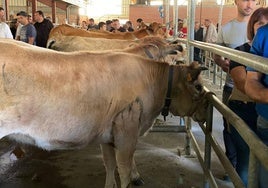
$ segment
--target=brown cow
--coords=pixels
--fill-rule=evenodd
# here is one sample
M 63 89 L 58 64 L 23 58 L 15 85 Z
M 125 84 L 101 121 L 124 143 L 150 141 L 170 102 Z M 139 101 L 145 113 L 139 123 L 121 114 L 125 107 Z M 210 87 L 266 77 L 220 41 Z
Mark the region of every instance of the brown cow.
M 145 37 L 141 39 L 133 41 L 129 41 L 116 39 L 105 39 L 93 38 L 74 36 L 66 36 L 62 35 L 60 36 L 54 37 L 54 40 L 48 42 L 48 48 L 59 51 L 71 52 L 76 51 L 97 51 L 101 50 L 101 54 L 105 52 L 102 50 L 119 50 L 123 52 L 131 53 L 151 58 L 152 59 L 167 62 L 171 64 L 179 58 L 181 59 L 184 54 L 182 53 L 183 47 L 179 44 L 170 44 L 165 39 L 155 36 Z M 174 54 L 175 51 L 176 55 L 172 55 L 173 59 L 168 58 L 171 57 L 169 54 Z
M 96 38 L 87 37 L 58 35 L 53 37 L 53 39 L 49 39 L 47 43 L 47 48 L 59 51 L 71 52 L 74 51 L 81 51 L 85 50 L 92 51 L 118 49 L 123 49 L 128 47 L 133 44 L 138 43 L 138 40 L 130 40 L 132 41 L 117 39 Z
M 139 135 L 143 135 L 152 125 L 154 120 L 159 114 L 164 106 L 175 116 L 191 116 L 196 121 L 205 121 L 206 100 L 205 93 L 201 84 L 199 76 L 203 68 L 194 63 L 189 66 L 182 66 L 170 65 L 143 58 L 130 53 L 112 52 L 103 54 L 99 53 L 81 52 L 67 53 L 54 51 L 33 46 L 14 41 L 10 42 L 6 39 L 0 39 L 2 76 L 0 82 L 0 139 L 6 136 L 23 142 L 32 144 L 47 150 L 77 148 L 82 147 L 94 141 L 101 143 L 107 173 L 105 187 L 108 188 L 115 187 L 114 171 L 117 165 L 120 178 L 121 188 L 129 187 L 134 162 L 133 155 Z
M 49 38 L 48 40 L 53 40 L 53 37 L 58 35 L 75 36 L 87 37 L 98 38 L 117 39 L 126 40 L 133 40 L 142 38 L 146 36 L 156 36 L 165 37 L 165 33 L 162 29 L 161 24 L 154 22 L 147 28 L 149 29 L 143 29 L 138 31 L 130 32 L 120 32 L 114 33 L 110 32 L 106 32 L 88 31 L 73 27 L 69 25 L 65 24 L 60 25 L 55 27 L 50 31 Z

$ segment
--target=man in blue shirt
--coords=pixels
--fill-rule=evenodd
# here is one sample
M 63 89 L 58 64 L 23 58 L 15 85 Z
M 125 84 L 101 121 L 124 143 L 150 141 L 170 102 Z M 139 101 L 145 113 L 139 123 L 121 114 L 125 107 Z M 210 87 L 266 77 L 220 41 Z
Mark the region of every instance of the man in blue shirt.
M 246 82 L 245 87 L 246 94 L 256 101 L 256 109 L 258 114 L 257 127 L 257 133 L 260 139 L 268 146 L 268 75 L 257 71 L 249 67 L 246 69 L 248 70 Z M 250 51 L 251 53 L 268 58 L 268 25 L 267 23 L 266 25 L 258 29 L 257 33 L 254 38 Z M 267 187 L 268 183 L 268 171 L 265 167 L 261 166 L 259 173 L 259 188 Z M 268 15 L 268 8 L 267 13 Z
M 23 25 L 20 31 L 20 33 L 18 39 L 19 40 L 30 44 L 35 45 L 36 34 L 36 30 L 34 26 L 33 25 L 29 23 L 28 16 L 29 15 L 25 12 L 23 11 L 19 11 L 21 12 L 17 13 L 18 21 L 20 23 Z

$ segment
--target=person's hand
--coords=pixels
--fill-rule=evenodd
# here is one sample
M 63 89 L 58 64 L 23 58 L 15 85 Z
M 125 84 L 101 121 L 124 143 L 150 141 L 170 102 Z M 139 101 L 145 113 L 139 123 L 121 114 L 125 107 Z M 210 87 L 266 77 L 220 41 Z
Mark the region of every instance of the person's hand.
M 225 58 L 221 63 L 221 65 L 220 65 L 223 71 L 225 72 L 229 72 L 230 59 Z

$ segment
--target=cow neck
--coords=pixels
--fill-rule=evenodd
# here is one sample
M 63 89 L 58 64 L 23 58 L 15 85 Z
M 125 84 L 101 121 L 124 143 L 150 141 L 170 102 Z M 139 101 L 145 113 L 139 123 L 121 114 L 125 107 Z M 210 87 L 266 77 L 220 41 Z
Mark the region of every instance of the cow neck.
M 173 71 L 174 67 L 173 66 L 169 66 L 168 84 L 167 93 L 166 92 L 165 102 L 164 106 L 162 110 L 161 115 L 163 115 L 164 119 L 165 122 L 166 120 L 166 115 L 167 117 L 169 113 L 169 109 L 171 102 L 171 93 L 172 87 L 173 75 Z
M 133 40 L 139 40 L 139 38 L 137 38 L 133 32 L 129 32 L 133 38 Z

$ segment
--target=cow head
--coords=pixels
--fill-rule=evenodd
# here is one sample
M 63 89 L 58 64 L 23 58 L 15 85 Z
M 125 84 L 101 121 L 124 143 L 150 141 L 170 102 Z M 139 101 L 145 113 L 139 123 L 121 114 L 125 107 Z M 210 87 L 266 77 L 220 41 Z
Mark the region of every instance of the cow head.
M 55 27 L 50 31 L 49 36 L 50 37 L 51 37 L 57 34 L 63 35 L 67 35 L 75 29 L 73 26 L 66 24 L 61 24 L 63 25 L 59 25 Z
M 195 62 L 188 66 L 182 65 L 175 67 L 175 69 L 181 69 L 177 71 L 174 70 L 173 85 L 171 93 L 171 99 L 170 110 L 174 115 L 183 116 L 191 116 L 195 121 L 202 122 L 206 121 L 206 112 L 208 105 L 208 101 L 206 97 L 206 92 L 204 91 L 200 76 L 201 71 L 208 69 L 206 67 L 202 67 L 196 62 Z
M 161 23 L 153 22 L 148 26 L 148 30 L 152 31 L 153 35 L 159 36 L 160 37 L 166 37 L 166 35 L 165 31 L 164 31 Z

